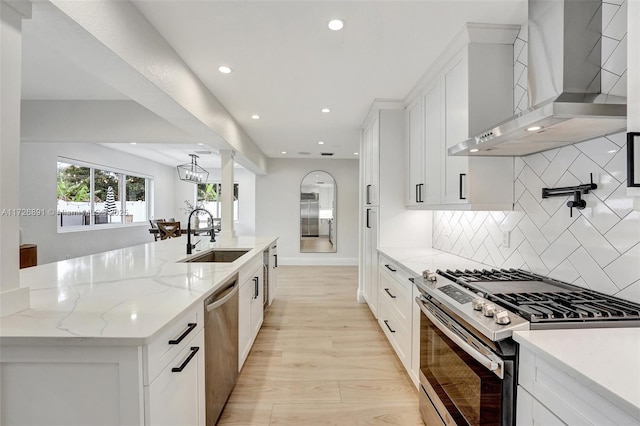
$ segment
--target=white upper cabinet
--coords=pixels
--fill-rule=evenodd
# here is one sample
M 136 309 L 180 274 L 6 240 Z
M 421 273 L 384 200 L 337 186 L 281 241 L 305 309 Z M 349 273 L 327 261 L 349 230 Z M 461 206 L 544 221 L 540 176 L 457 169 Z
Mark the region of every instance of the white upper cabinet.
M 408 148 L 406 202 L 408 207 L 426 209 L 441 209 L 482 210 L 493 209 L 508 210 L 513 208 L 513 158 L 448 156 L 447 149 L 513 115 L 513 44 L 519 27 L 490 25 L 467 24 L 464 29 L 428 71 L 409 96 L 405 112 L 407 131 L 406 144 Z

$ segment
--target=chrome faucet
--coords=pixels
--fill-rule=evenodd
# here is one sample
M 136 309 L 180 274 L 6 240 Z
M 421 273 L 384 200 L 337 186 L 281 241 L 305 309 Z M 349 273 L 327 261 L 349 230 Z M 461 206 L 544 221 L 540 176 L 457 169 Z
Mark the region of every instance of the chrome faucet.
M 196 244 L 191 245 L 191 218 L 195 212 L 200 211 L 206 212 L 210 216 L 212 225 L 210 233 L 211 237 L 210 242 L 215 242 L 215 230 L 213 226 L 214 219 L 211 213 L 207 210 L 203 208 L 197 208 L 192 210 L 188 218 L 187 229 L 187 249 L 186 254 L 192 254 L 192 249 L 195 248 Z

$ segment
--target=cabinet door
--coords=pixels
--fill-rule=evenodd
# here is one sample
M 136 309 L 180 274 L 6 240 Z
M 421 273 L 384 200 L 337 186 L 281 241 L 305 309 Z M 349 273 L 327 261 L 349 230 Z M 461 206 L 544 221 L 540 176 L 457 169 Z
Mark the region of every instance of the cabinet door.
M 442 135 L 442 122 L 443 118 L 441 96 L 442 98 L 442 88 L 441 84 L 436 84 L 425 91 L 423 98 L 424 110 L 424 118 L 425 128 L 423 168 L 424 170 L 425 182 L 422 188 L 423 203 L 433 205 L 441 204 L 441 171 L 443 142 Z
M 444 180 L 443 191 L 443 204 L 467 203 L 466 179 L 468 172 L 468 157 L 448 156 L 447 149 L 465 140 L 469 137 L 468 125 L 469 121 L 468 100 L 468 85 L 467 58 L 464 54 L 443 75 L 444 95 L 444 139 L 443 162 L 444 168 L 442 174 Z
M 379 162 L 379 117 L 376 116 L 368 126 L 364 130 L 363 136 L 364 146 L 363 160 L 364 170 L 364 177 L 363 198 L 364 204 L 374 206 L 378 204 Z
M 421 98 L 418 97 L 413 103 L 408 106 L 406 110 L 408 153 L 408 181 L 406 201 L 407 205 L 415 205 L 419 204 L 422 197 L 422 189 L 424 185 L 424 167 L 423 162 L 424 154 L 422 110 L 422 105 Z
M 264 311 L 263 306 L 263 268 L 259 268 L 256 272 L 250 285 L 253 289 L 251 303 L 251 341 L 253 341 L 257 335 L 263 322 L 263 317 Z
M 377 208 L 364 208 L 365 218 L 364 246 L 365 256 L 364 260 L 365 298 L 374 316 L 377 316 L 378 296 L 378 274 L 377 267 L 378 263 L 377 252 L 377 219 L 378 213 Z
M 149 426 L 165 425 L 170 426 L 176 425 L 195 426 L 205 425 L 205 395 L 204 380 L 205 374 L 204 367 L 204 332 L 202 329 L 191 341 L 158 376 L 148 387 L 148 417 L 145 423 Z M 181 371 L 172 371 L 176 368 L 181 368 Z
M 239 313 L 238 322 L 239 362 L 238 364 L 240 370 L 250 350 L 252 339 L 251 340 L 252 330 L 251 314 L 252 308 L 252 299 L 254 295 L 254 288 L 253 283 L 250 278 L 242 282 L 239 292 Z

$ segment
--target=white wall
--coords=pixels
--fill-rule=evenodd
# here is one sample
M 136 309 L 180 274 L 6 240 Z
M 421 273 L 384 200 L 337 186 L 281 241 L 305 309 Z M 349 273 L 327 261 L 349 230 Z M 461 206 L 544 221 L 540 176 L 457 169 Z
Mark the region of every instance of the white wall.
M 358 256 L 358 160 L 308 159 L 269 159 L 267 173 L 256 177 L 256 235 L 273 235 L 279 237 L 278 254 L 279 262 L 283 264 L 343 264 L 356 265 Z M 299 199 L 300 185 L 306 174 L 315 170 L 322 170 L 331 174 L 336 181 L 337 191 L 337 253 L 299 253 L 299 226 L 300 216 Z
M 176 179 L 176 169 L 91 143 L 32 143 L 22 142 L 20 156 L 20 208 L 33 209 L 56 210 L 57 195 L 56 188 L 58 156 L 74 159 L 152 176 L 154 180 L 154 193 L 155 217 L 169 217 L 175 215 L 174 202 L 174 190 Z M 23 216 L 20 220 L 20 226 L 23 231 L 23 243 L 38 244 L 38 260 L 39 264 L 66 259 L 154 241 L 153 236 L 148 232 L 149 222 L 116 228 L 57 233 L 57 216 L 48 214 L 43 216 Z

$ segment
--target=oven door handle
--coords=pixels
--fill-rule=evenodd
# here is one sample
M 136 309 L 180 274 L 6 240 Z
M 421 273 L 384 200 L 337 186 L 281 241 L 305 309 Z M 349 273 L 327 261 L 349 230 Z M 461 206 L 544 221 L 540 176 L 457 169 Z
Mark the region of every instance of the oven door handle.
M 472 357 L 490 371 L 491 371 L 502 379 L 504 378 L 503 367 L 503 362 L 494 360 L 483 354 L 461 338 L 448 328 L 427 309 L 419 299 L 415 299 L 418 301 L 421 310 L 434 325 L 465 352 Z

